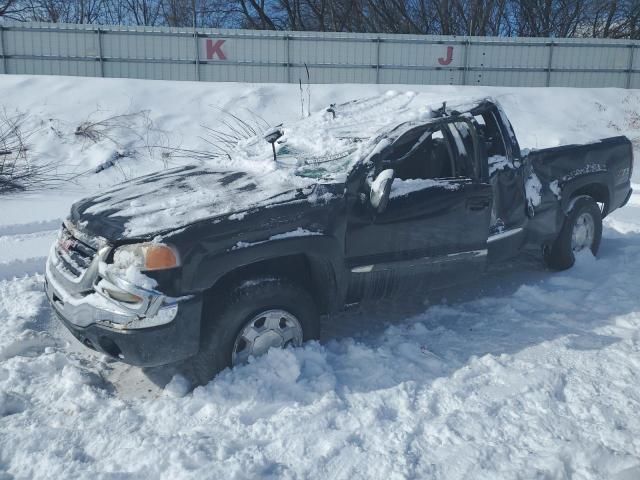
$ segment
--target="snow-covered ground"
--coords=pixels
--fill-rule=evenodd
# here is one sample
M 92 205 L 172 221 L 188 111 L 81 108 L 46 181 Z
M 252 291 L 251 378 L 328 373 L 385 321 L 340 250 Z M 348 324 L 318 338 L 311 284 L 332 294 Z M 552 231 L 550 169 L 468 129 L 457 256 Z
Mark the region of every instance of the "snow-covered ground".
M 0 76 L 0 108 L 28 113 L 27 124 L 38 131 L 30 138 L 31 152 L 38 162 L 57 161 L 61 174 L 89 172 L 117 150 L 135 150 L 137 154 L 100 173 L 80 176 L 75 182 L 53 190 L 0 197 L 0 478 L 257 478 L 509 478 L 595 478 L 625 480 L 640 479 L 640 194 L 634 194 L 628 206 L 607 218 L 599 258 L 582 255 L 573 270 L 551 274 L 534 258 L 525 258 L 492 270 L 483 280 L 427 297 L 423 305 L 384 304 L 353 309 L 325 321 L 323 341 L 294 350 L 271 351 L 261 360 L 225 373 L 189 394 L 183 379 L 161 368 L 143 372 L 84 350 L 54 319 L 42 291 L 44 260 L 58 227 L 74 200 L 126 179 L 185 160 L 162 157 L 150 144 L 206 149 L 204 125 L 218 128 L 222 109 L 258 111 L 271 126 L 301 116 L 297 85 L 204 84 L 46 77 Z M 626 133 L 634 141 L 636 158 L 640 156 L 640 92 L 623 90 L 535 89 L 415 86 L 427 103 L 488 95 L 498 98 L 512 120 L 523 148 L 538 148 Z M 118 146 L 106 137 L 96 143 L 73 134 L 81 122 L 141 111 L 132 130 L 117 131 Z M 356 98 L 385 93 L 387 86 L 312 86 L 312 110 Z M 388 112 L 383 101 L 366 113 L 373 119 Z M 636 168 L 633 187 L 640 191 L 640 174 Z

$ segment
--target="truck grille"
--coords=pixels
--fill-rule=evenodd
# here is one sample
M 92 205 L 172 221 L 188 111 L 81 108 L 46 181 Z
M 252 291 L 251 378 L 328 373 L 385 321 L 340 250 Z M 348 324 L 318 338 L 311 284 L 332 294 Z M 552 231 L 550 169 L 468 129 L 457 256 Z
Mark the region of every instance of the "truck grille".
M 75 238 L 65 225 L 63 226 L 60 236 L 56 246 L 56 252 L 61 262 L 59 266 L 68 274 L 75 278 L 80 278 L 90 265 L 96 253 L 95 249 Z

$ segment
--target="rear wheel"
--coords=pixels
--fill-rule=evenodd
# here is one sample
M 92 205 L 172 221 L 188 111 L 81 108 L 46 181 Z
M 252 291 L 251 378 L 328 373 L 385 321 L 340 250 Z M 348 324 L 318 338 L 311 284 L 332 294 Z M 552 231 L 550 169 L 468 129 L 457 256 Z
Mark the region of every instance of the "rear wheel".
M 596 256 L 601 241 L 602 229 L 602 215 L 599 207 L 593 198 L 585 196 L 577 198 L 566 217 L 560 233 L 552 245 L 545 252 L 545 260 L 548 266 L 557 270 L 564 270 L 573 266 L 575 262 L 575 254 L 588 248 Z
M 204 307 L 200 352 L 189 362 L 193 380 L 199 384 L 205 384 L 223 369 L 247 363 L 250 357 L 258 357 L 273 348 L 299 347 L 305 341 L 319 338 L 320 321 L 316 306 L 310 294 L 303 288 L 285 279 L 277 278 L 247 280 L 232 290 L 225 302 L 220 295 L 213 297 Z

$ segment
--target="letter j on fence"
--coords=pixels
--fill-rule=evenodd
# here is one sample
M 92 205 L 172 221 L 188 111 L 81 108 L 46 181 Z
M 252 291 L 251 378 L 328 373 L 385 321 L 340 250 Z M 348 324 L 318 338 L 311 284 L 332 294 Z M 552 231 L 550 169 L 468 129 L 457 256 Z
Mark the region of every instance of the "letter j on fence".
M 453 51 L 454 47 L 452 46 L 448 46 L 446 51 L 446 55 L 447 56 L 438 58 L 438 63 L 441 65 L 448 65 L 452 62 L 453 58 Z

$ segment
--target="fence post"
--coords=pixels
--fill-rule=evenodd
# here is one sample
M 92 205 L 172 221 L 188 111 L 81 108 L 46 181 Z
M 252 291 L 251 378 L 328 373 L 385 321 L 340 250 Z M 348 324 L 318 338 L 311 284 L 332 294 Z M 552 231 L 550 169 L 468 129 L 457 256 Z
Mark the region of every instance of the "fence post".
M 378 35 L 374 41 L 376 42 L 376 84 L 379 84 L 380 61 L 380 59 L 381 39 Z
M 287 83 L 291 83 L 291 69 L 290 48 L 290 42 L 291 36 L 289 35 L 285 35 L 285 39 L 286 45 L 285 43 L 286 55 L 286 71 Z
M 548 64 L 547 68 L 546 85 L 548 87 L 550 86 L 551 80 L 552 65 L 553 59 L 553 51 L 554 43 L 552 40 L 549 45 L 549 49 Z
M 631 89 L 633 71 L 633 67 L 634 49 L 635 45 L 630 43 L 629 48 L 628 70 L 626 89 Z
M 102 37 L 101 30 L 99 27 L 96 31 L 97 35 L 98 57 L 99 61 L 100 73 L 100 77 L 104 77 L 103 55 L 102 46 Z
M 199 45 L 199 39 L 198 34 L 196 29 L 194 28 L 193 36 L 194 38 L 194 42 L 195 64 L 195 77 L 196 81 L 200 81 L 200 68 Z
M 1 24 L 0 27 L 0 55 L 2 58 L 2 73 L 4 74 L 8 73 L 7 70 L 7 64 L 6 60 L 5 49 L 4 32 L 5 30 Z
M 468 52 L 470 45 L 471 42 L 469 38 L 467 38 L 464 43 L 464 54 L 462 78 L 462 85 L 466 85 L 467 83 L 468 60 Z

